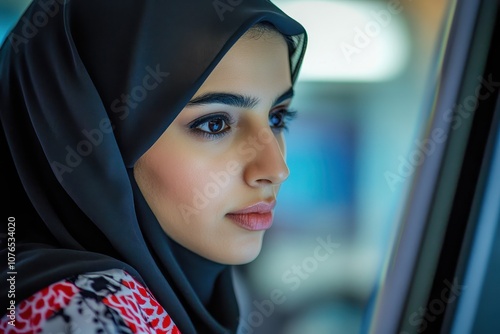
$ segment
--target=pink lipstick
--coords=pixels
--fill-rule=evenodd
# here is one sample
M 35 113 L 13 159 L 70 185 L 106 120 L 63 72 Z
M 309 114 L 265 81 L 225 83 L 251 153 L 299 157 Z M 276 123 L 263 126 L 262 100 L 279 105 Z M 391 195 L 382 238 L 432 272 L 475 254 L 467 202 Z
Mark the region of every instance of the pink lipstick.
M 276 200 L 270 203 L 266 202 L 260 202 L 243 209 L 226 214 L 226 216 L 238 225 L 243 228 L 251 231 L 255 231 L 266 230 L 270 228 L 272 224 L 273 220 L 273 210 L 276 204 Z

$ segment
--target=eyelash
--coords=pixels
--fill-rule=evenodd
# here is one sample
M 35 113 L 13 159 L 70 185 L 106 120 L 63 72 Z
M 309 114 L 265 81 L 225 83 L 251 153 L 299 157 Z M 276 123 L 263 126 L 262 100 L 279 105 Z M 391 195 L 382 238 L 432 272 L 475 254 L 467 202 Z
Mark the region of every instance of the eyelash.
M 223 137 L 229 133 L 230 127 L 236 122 L 229 114 L 225 113 L 218 113 L 216 114 L 212 114 L 206 115 L 195 120 L 188 125 L 190 130 L 195 134 L 202 136 L 208 139 L 218 139 Z M 281 126 L 273 128 L 273 132 L 278 133 L 284 130 L 288 131 L 287 123 L 297 117 L 297 112 L 298 111 L 284 108 L 273 111 L 269 114 L 269 118 L 277 113 L 282 114 L 282 120 L 283 124 Z M 213 120 L 222 120 L 225 124 L 225 129 L 219 132 L 213 133 L 205 131 L 200 129 L 200 126 L 204 125 Z

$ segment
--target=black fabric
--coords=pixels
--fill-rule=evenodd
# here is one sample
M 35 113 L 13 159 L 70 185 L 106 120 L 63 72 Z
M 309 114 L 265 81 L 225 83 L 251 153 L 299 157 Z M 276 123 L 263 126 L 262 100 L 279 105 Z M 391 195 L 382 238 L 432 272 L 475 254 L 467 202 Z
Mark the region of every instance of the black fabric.
M 296 44 L 290 53 L 292 81 L 295 81 L 306 45 L 306 34 L 301 26 L 267 0 L 220 1 L 204 0 L 38 0 L 30 5 L 0 49 L 0 86 L 2 189 L 8 195 L 3 217 L 15 216 L 16 262 L 16 302 L 21 301 L 49 284 L 77 274 L 115 268 L 124 269 L 149 288 L 183 333 L 218 333 L 235 332 L 238 320 L 238 312 L 230 277 L 230 268 L 204 259 L 176 244 L 164 233 L 139 191 L 132 175 L 132 167 L 139 157 L 156 141 L 186 104 L 223 56 L 242 34 L 257 22 L 271 22 L 283 35 L 292 36 Z M 0 279 L 4 283 L 8 276 L 6 242 L 1 243 L 2 272 Z M 6 311 L 8 286 L 1 284 L 1 308 Z

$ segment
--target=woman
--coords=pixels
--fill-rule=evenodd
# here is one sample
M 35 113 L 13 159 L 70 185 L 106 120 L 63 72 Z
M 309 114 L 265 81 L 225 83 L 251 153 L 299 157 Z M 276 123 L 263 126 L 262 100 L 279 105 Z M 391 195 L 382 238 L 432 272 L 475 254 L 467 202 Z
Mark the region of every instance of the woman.
M 264 231 L 270 227 L 278 188 L 288 175 L 284 154 L 283 130 L 291 113 L 288 108 L 305 47 L 305 30 L 271 3 L 263 0 L 227 1 L 122 1 L 73 0 L 69 1 L 37 1 L 30 6 L 3 45 L 0 55 L 2 150 L 11 201 L 7 247 L 2 250 L 2 259 L 9 259 L 7 267 L 2 267 L 2 297 L 2 308 L 7 310 L 0 327 L 8 332 L 133 332 L 231 333 L 237 330 L 239 313 L 228 265 L 248 263 L 258 255 Z

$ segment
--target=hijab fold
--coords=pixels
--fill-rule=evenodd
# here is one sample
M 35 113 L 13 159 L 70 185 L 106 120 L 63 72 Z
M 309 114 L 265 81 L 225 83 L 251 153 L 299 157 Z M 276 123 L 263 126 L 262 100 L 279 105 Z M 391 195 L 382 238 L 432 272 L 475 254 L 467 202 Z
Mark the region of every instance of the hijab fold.
M 250 27 L 259 22 L 270 22 L 284 35 L 293 37 L 294 45 L 290 47 L 291 80 L 296 80 L 306 45 L 306 35 L 303 27 L 267 0 L 246 0 L 225 10 L 216 6 L 220 2 L 204 0 L 169 1 L 165 0 L 78 0 L 54 1 L 50 12 L 45 1 L 36 0 L 28 8 L 0 49 L 0 146 L 4 168 L 3 189 L 8 189 L 7 215 L 16 218 L 16 301 L 21 301 L 50 284 L 73 275 L 115 268 L 124 269 L 149 288 L 183 333 L 234 333 L 238 324 L 238 314 L 229 267 L 209 261 L 175 243 L 163 232 L 135 183 L 132 170 L 136 161 L 160 136 L 183 108 L 229 49 Z M 28 22 L 36 27 L 36 32 L 26 36 Z M 7 268 L 2 267 L 0 281 L 7 278 Z M 6 243 L 2 243 L 1 256 L 6 259 Z M 2 283 L 0 294 L 7 296 L 7 286 Z M 8 301 L 2 298 L 0 307 L 5 311 Z M 47 20 L 40 24 L 41 13 L 46 13 Z

